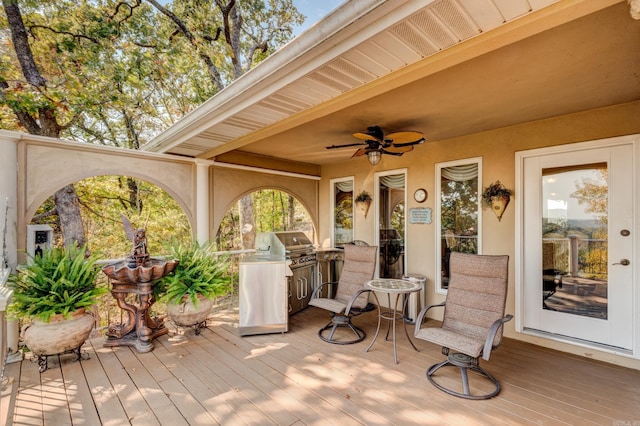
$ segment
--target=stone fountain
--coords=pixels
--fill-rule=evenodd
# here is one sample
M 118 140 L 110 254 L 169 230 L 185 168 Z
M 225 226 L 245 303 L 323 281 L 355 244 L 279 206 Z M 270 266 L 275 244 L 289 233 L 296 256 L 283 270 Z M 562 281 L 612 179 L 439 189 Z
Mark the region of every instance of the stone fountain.
M 102 270 L 109 278 L 112 286 L 111 293 L 116 300 L 120 308 L 128 315 L 124 323 L 110 325 L 107 334 L 107 338 L 104 347 L 125 346 L 133 346 L 140 354 L 153 350 L 152 340 L 168 331 L 161 320 L 150 317 L 150 310 L 155 301 L 153 294 L 153 283 L 173 271 L 179 261 L 151 257 L 147 251 L 146 229 L 142 228 L 135 231 L 126 217 L 122 216 L 126 235 L 133 243 L 133 248 L 129 256 L 125 259 L 103 267 Z

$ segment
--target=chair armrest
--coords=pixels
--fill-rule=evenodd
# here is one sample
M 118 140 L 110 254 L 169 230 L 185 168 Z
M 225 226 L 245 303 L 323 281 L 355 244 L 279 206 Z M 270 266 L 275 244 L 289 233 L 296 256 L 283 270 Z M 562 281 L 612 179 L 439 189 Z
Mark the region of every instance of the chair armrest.
M 495 321 L 490 328 L 489 333 L 485 341 L 482 357 L 484 360 L 488 361 L 490 357 L 490 353 L 493 347 L 493 341 L 498 331 L 503 324 L 509 321 L 513 318 L 513 315 L 509 314 L 501 319 Z
M 338 282 L 324 282 L 326 283 L 321 283 L 320 285 L 316 287 L 312 293 L 311 298 L 312 299 L 318 298 L 323 286 L 328 285 L 338 284 Z
M 366 292 L 368 293 L 373 291 L 369 289 L 361 289 L 354 294 L 349 301 L 345 309 L 344 314 L 348 316 L 353 304 L 358 297 L 364 293 Z
M 418 315 L 415 321 L 415 327 L 414 336 L 417 334 L 420 329 L 423 319 L 429 309 L 436 307 L 443 307 L 445 306 L 445 302 L 442 303 L 434 305 L 430 305 L 423 308 Z

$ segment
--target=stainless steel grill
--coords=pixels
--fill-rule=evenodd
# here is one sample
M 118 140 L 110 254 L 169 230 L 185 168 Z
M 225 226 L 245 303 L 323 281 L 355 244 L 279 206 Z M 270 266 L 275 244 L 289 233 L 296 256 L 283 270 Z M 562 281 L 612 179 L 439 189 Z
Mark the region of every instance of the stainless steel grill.
M 256 236 L 256 253 L 268 253 L 272 256 L 282 256 L 287 259 L 291 260 L 290 269 L 294 269 L 307 266 L 311 264 L 315 264 L 317 260 L 315 250 L 312 243 L 304 233 L 299 231 L 285 231 L 281 232 L 271 232 L 261 233 Z
M 307 307 L 312 293 L 316 286 L 317 268 L 317 256 L 312 243 L 304 233 L 299 231 L 261 233 L 256 236 L 256 253 L 264 253 L 269 256 L 282 256 L 290 261 L 289 266 L 293 275 L 288 278 L 289 314 L 293 314 Z

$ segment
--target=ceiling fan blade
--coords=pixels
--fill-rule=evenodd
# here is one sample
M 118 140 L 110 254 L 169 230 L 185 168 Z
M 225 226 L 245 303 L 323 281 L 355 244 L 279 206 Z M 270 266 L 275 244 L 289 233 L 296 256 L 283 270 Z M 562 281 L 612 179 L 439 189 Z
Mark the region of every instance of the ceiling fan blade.
M 366 154 L 367 152 L 367 148 L 360 148 L 353 154 L 351 158 L 353 158 L 361 156 Z
M 338 145 L 333 145 L 325 147 L 327 149 L 333 149 L 340 148 L 351 147 L 365 145 L 367 144 L 363 143 L 359 142 L 359 143 L 346 144 Z
M 385 137 L 385 140 L 391 140 L 394 145 L 400 145 L 410 143 L 414 144 L 419 143 L 419 141 L 424 140 L 424 136 L 421 132 L 409 131 L 402 132 L 398 132 L 390 134 Z
M 353 133 L 353 136 L 359 139 L 366 141 L 371 141 L 380 142 L 381 144 L 382 141 L 377 138 L 373 135 L 365 133 L 357 132 L 358 133 Z
M 386 154 L 387 153 L 396 154 L 394 155 L 400 154 L 411 151 L 414 149 L 414 145 L 405 145 L 401 146 L 394 145 L 384 148 Z
M 425 142 L 425 139 L 423 138 L 420 139 L 413 142 L 399 143 L 393 143 L 392 145 L 396 147 L 403 147 L 416 145 L 421 144 Z
M 390 150 L 384 149 L 380 149 L 380 152 L 384 154 L 392 155 L 397 156 L 402 156 L 404 153 L 404 151 L 400 152 L 388 151 Z

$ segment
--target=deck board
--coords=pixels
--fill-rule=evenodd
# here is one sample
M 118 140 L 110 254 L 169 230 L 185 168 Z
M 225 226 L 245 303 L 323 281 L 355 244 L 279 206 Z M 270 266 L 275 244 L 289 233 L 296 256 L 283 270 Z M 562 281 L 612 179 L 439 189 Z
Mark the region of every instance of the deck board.
M 153 352 L 141 354 L 129 347 L 103 348 L 101 338 L 91 340 L 84 346 L 91 359 L 75 362 L 72 356 L 51 357 L 48 371 L 40 374 L 36 363 L 27 360 L 7 366 L 9 382 L 0 395 L 0 413 L 10 413 L 7 425 L 125 425 L 190 425 L 209 424 L 232 425 L 385 425 L 389 424 L 508 425 L 634 424 L 640 422 L 640 371 L 625 368 L 508 339 L 483 365 L 501 381 L 502 391 L 498 397 L 484 401 L 467 401 L 444 394 L 429 384 L 425 377 L 425 369 L 443 358 L 439 348 L 425 341 L 414 340 L 419 352 L 410 346 L 402 329 L 398 329 L 398 364 L 394 364 L 392 347 L 382 332 L 369 352 L 364 352 L 375 332 L 376 320 L 375 312 L 362 315 L 354 320 L 369 334 L 363 342 L 353 345 L 330 345 L 318 339 L 317 330 L 329 319 L 326 312 L 316 308 L 309 308 L 291 317 L 289 333 L 240 337 L 237 328 L 237 309 L 217 313 L 199 336 L 191 329 L 178 329 L 155 340 Z M 441 379 L 450 384 L 458 384 L 457 374 L 442 373 Z
M 131 349 L 123 350 L 114 351 L 118 359 L 131 378 L 135 385 L 146 402 L 151 412 L 149 419 L 162 419 L 162 423 L 168 423 L 178 426 L 187 424 L 184 418 L 176 408 L 171 404 L 171 400 L 167 396 L 156 384 L 155 380 L 146 368 L 145 361 L 148 359 L 155 359 L 154 355 L 150 353 L 140 354 L 136 355 Z M 151 424 L 150 420 L 147 424 Z
M 71 423 L 77 425 L 95 425 L 100 423 L 100 419 L 95 408 L 95 403 L 92 397 L 90 388 L 85 377 L 82 362 L 66 362 L 61 364 L 62 372 L 65 381 L 66 391 L 69 407 Z M 93 405 L 94 409 L 87 409 L 84 407 L 92 407 Z

